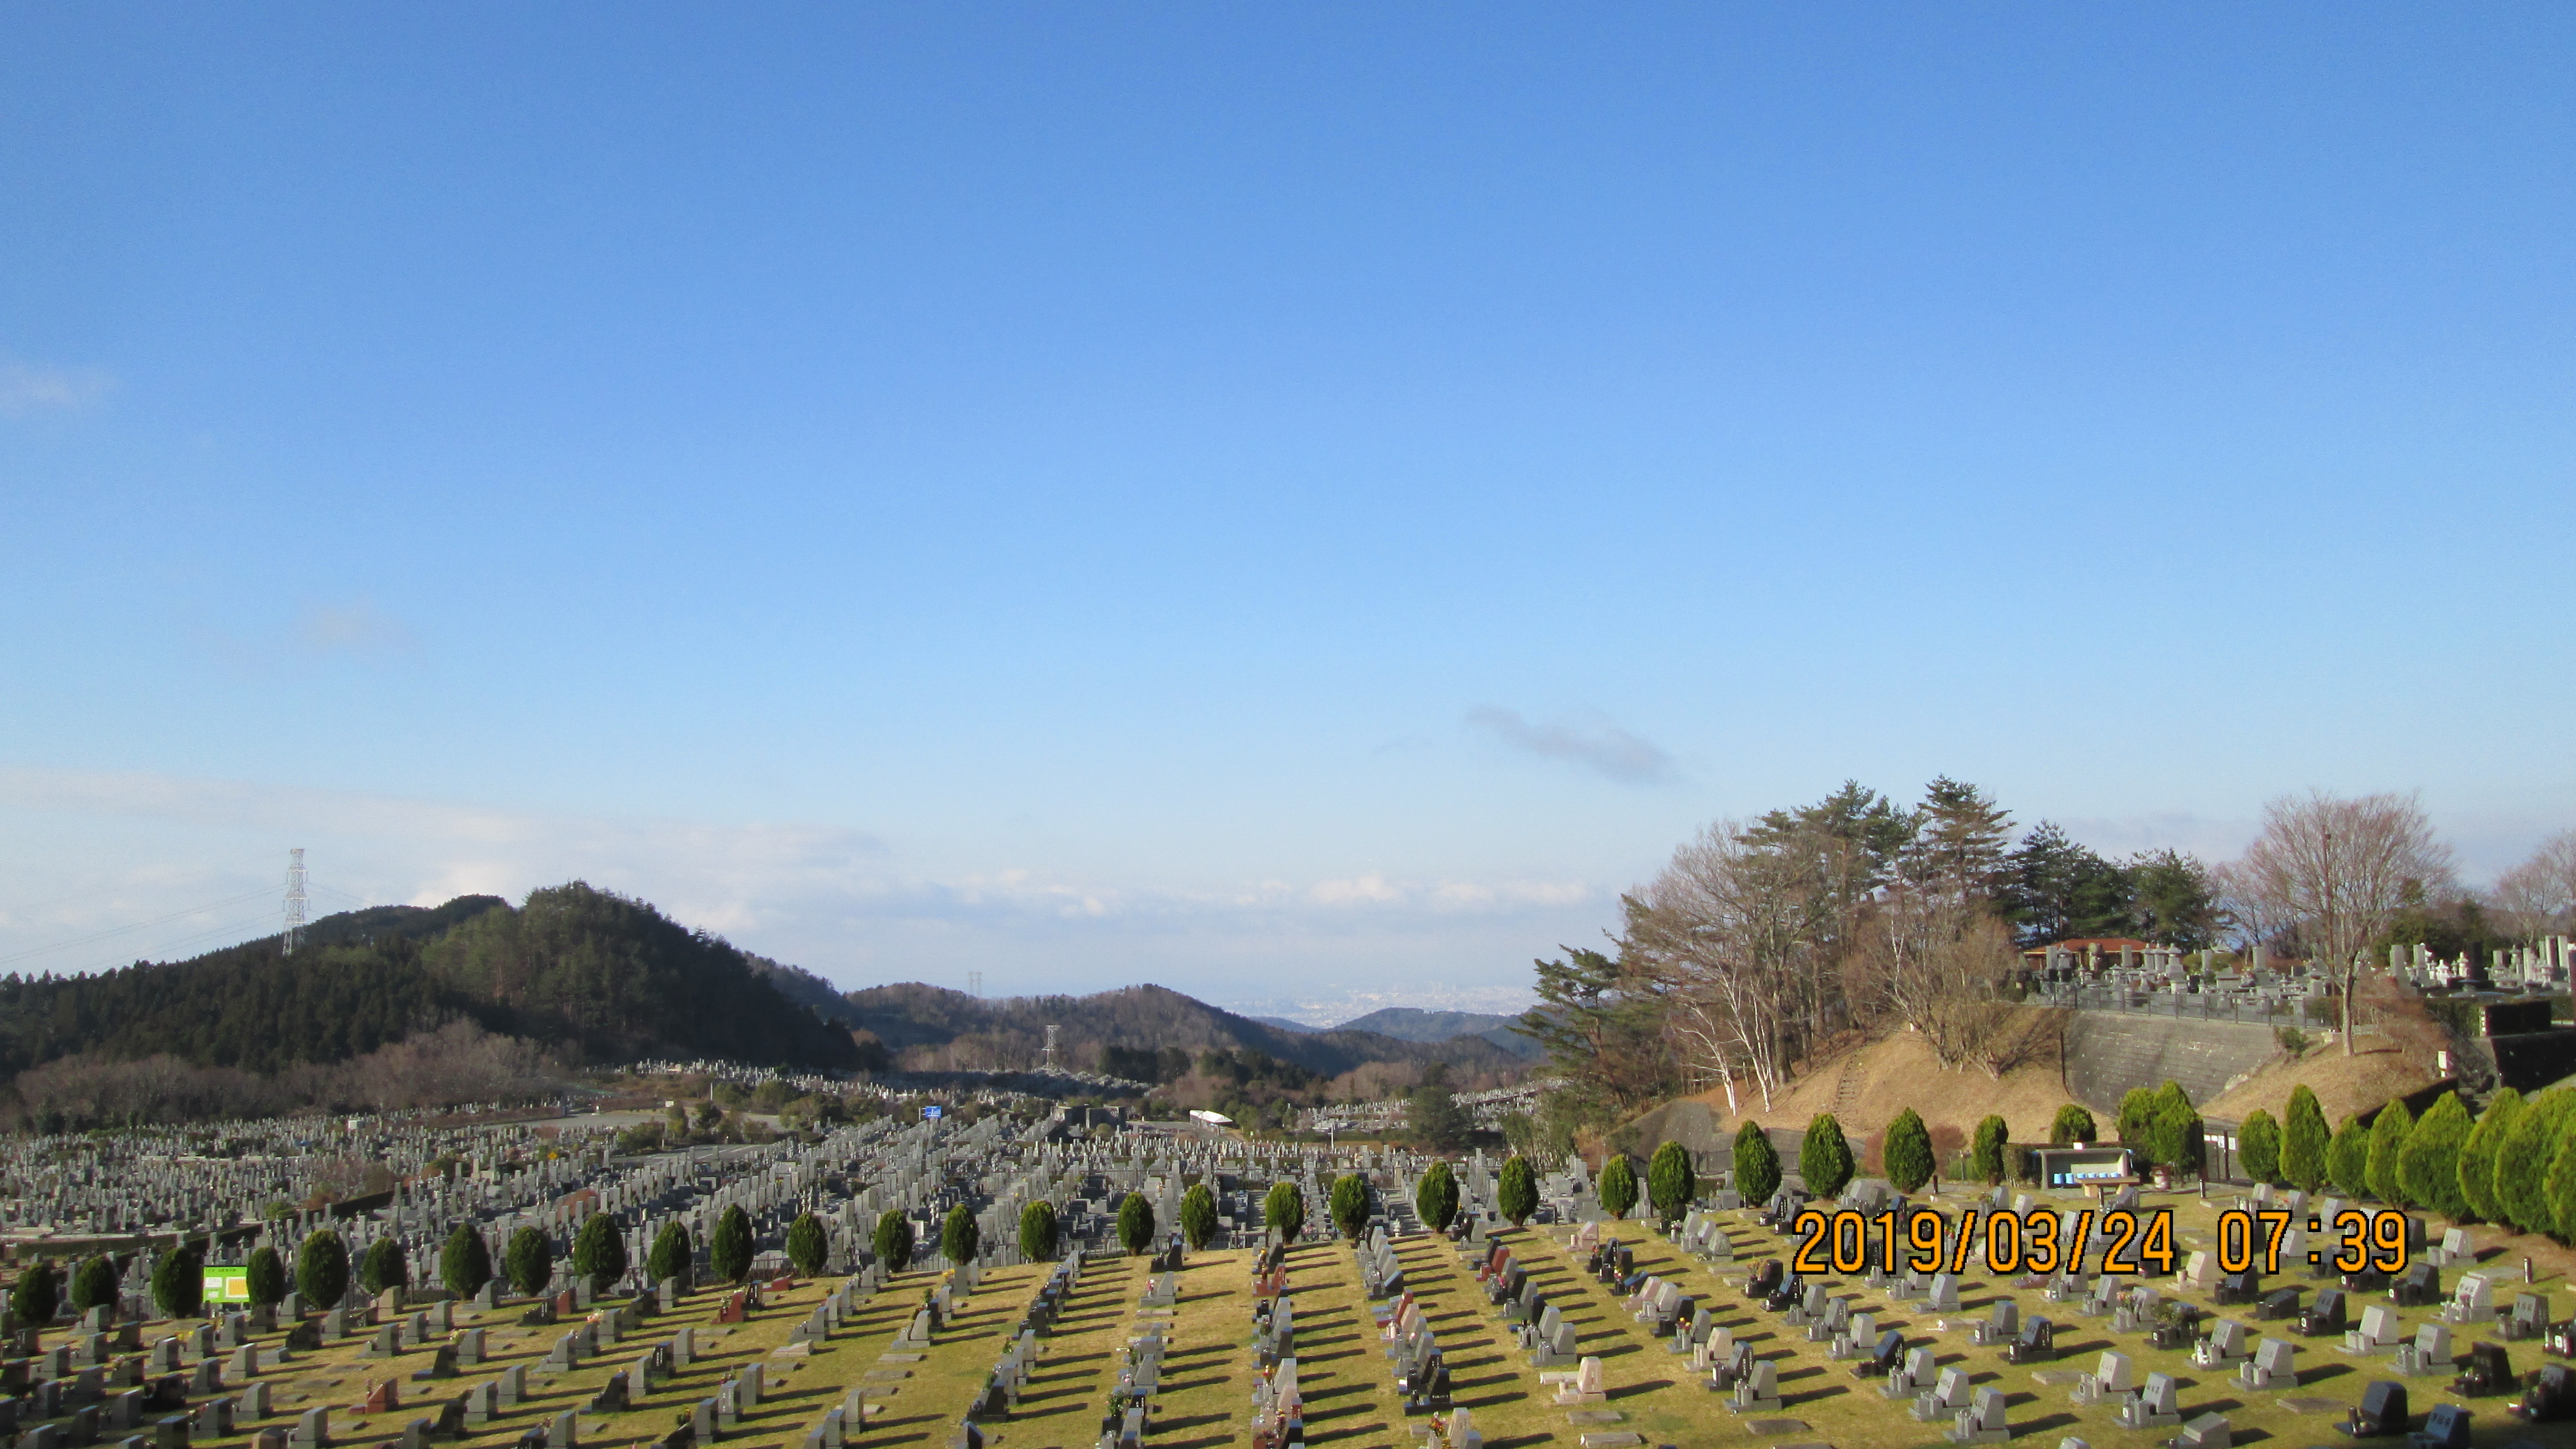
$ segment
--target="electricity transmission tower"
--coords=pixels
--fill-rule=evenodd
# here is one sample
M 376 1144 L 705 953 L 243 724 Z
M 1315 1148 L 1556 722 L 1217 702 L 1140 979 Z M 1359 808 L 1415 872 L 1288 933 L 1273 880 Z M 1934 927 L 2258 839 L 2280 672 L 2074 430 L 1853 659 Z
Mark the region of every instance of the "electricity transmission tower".
M 298 945 L 306 919 L 306 871 L 303 848 L 290 849 L 290 862 L 288 866 L 284 902 L 283 954 L 291 955 Z

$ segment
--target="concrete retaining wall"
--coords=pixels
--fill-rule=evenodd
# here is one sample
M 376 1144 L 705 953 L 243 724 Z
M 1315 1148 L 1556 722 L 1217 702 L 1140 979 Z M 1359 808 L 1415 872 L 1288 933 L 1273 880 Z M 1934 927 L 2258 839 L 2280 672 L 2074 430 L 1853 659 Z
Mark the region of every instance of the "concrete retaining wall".
M 2065 1014 L 2062 1072 L 2068 1094 L 2099 1113 L 2116 1112 L 2121 1096 L 2135 1087 L 2156 1088 L 2169 1079 L 2181 1084 L 2195 1104 L 2205 1104 L 2219 1096 L 2230 1082 L 2261 1067 L 2279 1050 L 2271 1029 L 2263 1025 L 2099 1011 L 2076 1011 Z

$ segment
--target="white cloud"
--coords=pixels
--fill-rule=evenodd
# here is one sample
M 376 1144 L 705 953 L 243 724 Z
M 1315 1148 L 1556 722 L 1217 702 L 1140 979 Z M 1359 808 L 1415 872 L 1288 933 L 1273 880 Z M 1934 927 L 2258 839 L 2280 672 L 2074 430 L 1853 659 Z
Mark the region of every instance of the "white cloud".
M 21 417 L 41 412 L 75 411 L 94 404 L 115 387 L 116 378 L 97 368 L 76 368 L 0 360 L 0 416 Z
M 151 774 L 0 769 L 0 957 L 217 900 L 236 900 L 229 911 L 29 963 L 27 969 L 79 970 L 200 950 L 273 931 L 287 846 L 308 847 L 318 913 L 380 903 L 434 904 L 467 892 L 517 897 L 576 877 L 650 901 L 676 919 L 852 986 L 907 979 L 961 986 L 964 971 L 981 969 L 992 992 L 1091 991 L 1151 980 L 1210 999 L 1286 982 L 1310 992 L 1381 989 L 1388 980 L 1487 978 L 1497 986 L 1526 980 L 1530 955 L 1598 934 L 1606 894 L 1578 881 L 1414 879 L 1376 871 L 1349 878 L 1196 883 L 1149 879 L 1089 880 L 1018 863 L 955 873 L 928 872 L 870 832 L 830 824 L 606 818 Z M 198 937 L 228 924 L 239 928 L 225 941 Z
M 1672 777 L 1676 765 L 1669 753 L 1656 744 L 1600 718 L 1585 724 L 1535 724 L 1512 710 L 1485 704 L 1469 711 L 1464 721 L 1467 728 L 1487 735 L 1512 748 L 1547 758 L 1571 762 L 1614 780 L 1634 784 L 1656 783 Z

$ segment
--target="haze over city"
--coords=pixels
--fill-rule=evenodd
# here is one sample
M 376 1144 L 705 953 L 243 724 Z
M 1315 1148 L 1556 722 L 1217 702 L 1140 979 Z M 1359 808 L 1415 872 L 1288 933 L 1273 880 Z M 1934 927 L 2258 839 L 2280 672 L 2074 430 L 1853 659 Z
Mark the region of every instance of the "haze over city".
M 273 932 L 288 848 L 308 850 L 316 911 L 589 881 L 849 988 L 912 979 L 999 995 L 1159 982 L 1220 1004 L 1323 1023 L 1389 1004 L 1516 1010 L 1535 957 L 1601 941 L 1628 890 L 1707 822 L 1819 799 L 1851 778 L 1908 802 L 1945 774 L 2108 855 L 2169 847 L 2224 861 L 2285 792 L 2415 792 L 2476 884 L 2576 822 L 2569 666 L 2576 16 L 2563 9 L 1990 8 L 767 8 L 447 7 L 15 10 L 1 61 L 0 472 L 0 672 L 0 970 L 86 972 Z

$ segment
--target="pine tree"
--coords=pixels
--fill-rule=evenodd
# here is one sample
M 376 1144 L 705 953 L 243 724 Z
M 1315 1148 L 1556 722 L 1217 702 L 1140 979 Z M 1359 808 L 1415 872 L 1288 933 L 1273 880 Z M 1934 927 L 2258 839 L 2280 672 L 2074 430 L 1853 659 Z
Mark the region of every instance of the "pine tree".
M 2483 1221 L 2495 1222 L 2504 1219 L 2497 1191 L 2496 1172 L 2501 1148 L 2509 1131 L 2523 1111 L 2524 1103 L 2519 1093 L 2509 1086 L 2498 1091 L 2478 1118 L 2462 1150 L 2457 1170 L 2461 1195 L 2470 1212 Z
M 676 1218 L 667 1222 L 656 1235 L 648 1251 L 647 1271 L 657 1286 L 665 1280 L 679 1280 L 685 1284 L 694 1263 L 694 1245 L 686 1225 Z
M 1978 1179 L 1990 1186 L 2000 1185 L 2006 1178 L 2010 1127 L 2005 1118 L 1990 1114 L 1978 1123 L 1972 1141 L 1972 1170 Z
M 1307 1215 L 1301 1188 L 1296 1182 L 1283 1180 L 1273 1184 L 1264 1201 L 1264 1223 L 1266 1228 L 1277 1235 L 1283 1243 L 1293 1242 L 1302 1234 Z
M 2280 1179 L 2281 1131 L 2267 1110 L 2256 1108 L 2240 1123 L 2238 1160 L 2247 1176 L 2257 1183 L 2275 1183 Z
M 2065 1103 L 2058 1109 L 2052 1120 L 2050 1132 L 2050 1142 L 2053 1147 L 2064 1147 L 2079 1143 L 2093 1144 L 2099 1142 L 2098 1127 L 2090 1111 L 2077 1103 Z
M 1019 1228 L 1019 1247 L 1024 1259 L 1032 1263 L 1043 1264 L 1055 1260 L 1058 1252 L 1058 1220 L 1053 1204 L 1041 1198 L 1026 1205 L 1021 1214 Z
M 1668 1140 L 1658 1146 L 1649 1161 L 1647 1184 L 1649 1202 L 1660 1221 L 1669 1223 L 1683 1216 L 1697 1190 L 1697 1179 L 1689 1150 L 1679 1142 Z
M 980 1226 L 971 1210 L 963 1203 L 951 1207 L 943 1222 L 941 1234 L 941 1252 L 951 1266 L 962 1266 L 975 1260 L 980 1250 Z
M 522 1297 L 534 1297 L 544 1292 L 553 1277 L 553 1245 L 547 1234 L 534 1227 L 521 1227 L 514 1232 L 505 1246 L 503 1268 L 513 1288 Z
M 1356 1243 L 1364 1231 L 1370 1215 L 1370 1194 L 1365 1180 L 1356 1173 L 1339 1176 L 1329 1190 L 1327 1212 L 1339 1232 Z
M 1446 1160 L 1435 1160 L 1424 1174 L 1416 1188 L 1415 1207 L 1420 1220 L 1434 1232 L 1445 1232 L 1457 1214 L 1459 1192 L 1456 1179 Z
M 908 1266 L 915 1250 L 915 1233 L 910 1219 L 899 1209 L 887 1209 L 881 1215 L 873 1231 L 872 1248 L 889 1273 L 901 1274 Z M 723 1225 L 720 1221 L 718 1233 L 722 1233 Z
M 2546 1233 L 2554 1230 L 2553 1208 L 2545 1190 L 2545 1176 L 2555 1160 L 2562 1131 L 2572 1111 L 2576 1111 L 2576 1090 L 2561 1089 L 2544 1092 L 2529 1100 L 2506 1133 L 2494 1173 L 2496 1199 L 2507 1221 L 2526 1232 Z
M 1633 1167 L 1625 1153 L 1613 1150 L 1604 1164 L 1597 1183 L 1597 1193 L 1602 1206 L 1614 1220 L 1623 1220 L 1640 1199 L 1639 1184 Z
M 1830 1113 L 1819 1113 L 1811 1120 L 1801 1146 L 1798 1171 L 1807 1192 L 1815 1196 L 1827 1198 L 1838 1197 L 1853 1177 L 1855 1169 L 1854 1157 L 1837 1119 Z
M 748 1278 L 755 1253 L 752 1229 L 747 1213 L 737 1204 L 725 1209 L 710 1235 L 709 1248 L 710 1268 L 720 1280 L 740 1283 Z
M 250 1302 L 258 1307 L 273 1307 L 282 1302 L 288 1291 L 288 1276 L 283 1259 L 273 1246 L 264 1244 L 252 1251 L 247 1260 L 245 1282 Z
M 817 1277 L 824 1272 L 830 1257 L 829 1234 L 821 1220 L 810 1211 L 799 1214 L 791 1223 L 785 1236 L 785 1251 L 791 1263 L 799 1274 L 807 1278 Z
M 1517 1227 L 1524 1226 L 1539 1206 L 1539 1188 L 1535 1169 L 1525 1156 L 1515 1154 L 1502 1165 L 1497 1181 L 1497 1206 L 1503 1217 Z
M 2294 1188 L 2313 1194 L 2329 1179 L 2327 1152 L 2332 1138 L 2317 1097 L 2305 1084 L 2294 1087 L 2287 1102 L 2282 1138 L 2280 1173 Z
M 460 1299 L 473 1297 L 493 1277 L 488 1246 L 482 1235 L 472 1223 L 459 1223 L 443 1246 L 440 1257 L 440 1274 L 444 1286 Z
M 2372 1130 L 2356 1115 L 2348 1117 L 2330 1141 L 2327 1157 L 2330 1180 L 2344 1196 L 2358 1199 L 2369 1194 L 2368 1165 Z
M 1156 1227 L 1155 1215 L 1151 1206 L 1141 1194 L 1131 1191 L 1122 1202 L 1116 1215 L 1116 1227 L 1120 1243 L 1130 1255 L 1146 1252 L 1153 1243 Z
M 2005 846 L 2011 832 L 2011 816 L 1979 788 L 1943 775 L 1927 785 L 1924 803 L 1916 810 L 1914 836 L 1901 853 L 1907 879 L 1961 900 L 1992 900 L 2004 891 L 2011 875 Z
M 629 1258 L 621 1229 L 613 1213 L 595 1212 L 585 1219 L 577 1233 L 571 1256 L 575 1272 L 590 1284 L 594 1293 L 605 1292 L 627 1273 Z
M 1779 1156 L 1765 1128 L 1748 1119 L 1740 1126 L 1733 1145 L 1731 1162 L 1733 1179 L 1742 1202 L 1748 1207 L 1765 1205 L 1778 1190 L 1783 1176 Z
M 203 1280 L 202 1260 L 194 1249 L 184 1242 L 161 1254 L 149 1279 L 152 1299 L 166 1318 L 194 1317 L 202 1308 Z
M 2401 1099 L 2392 1098 L 2372 1124 L 2367 1170 L 2367 1179 L 2373 1195 L 2391 1206 L 2402 1207 L 2412 1205 L 2398 1176 L 2398 1163 L 2414 1120 Z
M 1933 1176 L 1936 1166 L 1929 1132 L 1919 1115 L 1912 1107 L 1905 1107 L 1887 1129 L 1881 1152 L 1883 1169 L 1890 1182 L 1899 1192 L 1911 1194 L 1923 1187 Z

